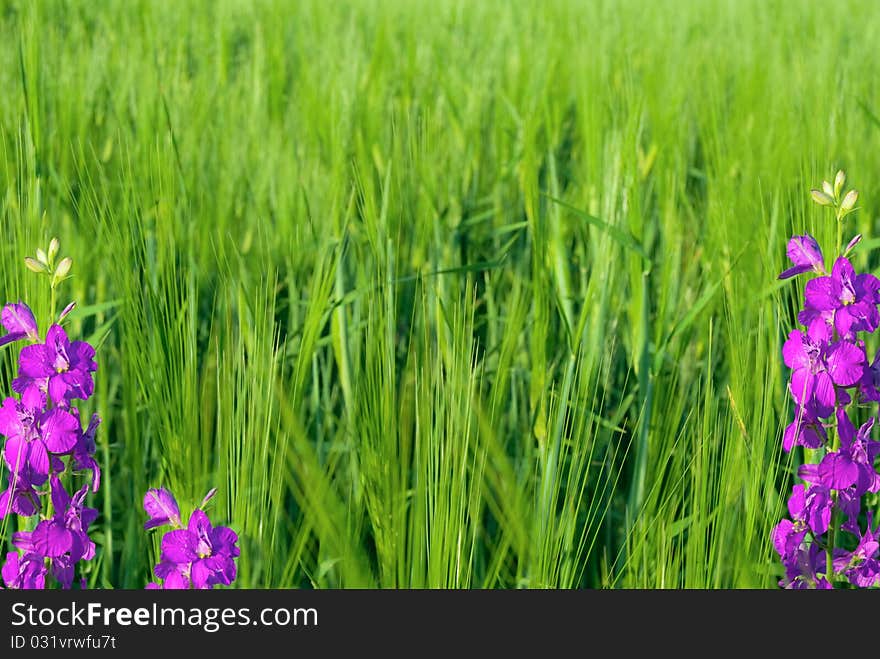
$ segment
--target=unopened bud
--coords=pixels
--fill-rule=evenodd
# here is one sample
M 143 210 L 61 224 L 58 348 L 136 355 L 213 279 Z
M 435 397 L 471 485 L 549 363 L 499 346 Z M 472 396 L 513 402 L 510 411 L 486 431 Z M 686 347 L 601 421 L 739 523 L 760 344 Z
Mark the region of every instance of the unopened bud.
M 60 280 L 67 276 L 71 268 L 72 264 L 72 260 L 70 257 L 66 257 L 61 260 L 55 270 L 54 274 L 55 280 Z
M 57 255 L 60 248 L 60 244 L 57 238 L 53 237 L 49 243 L 48 252 L 48 258 L 49 262 L 53 262 L 56 255 Z
M 812 199 L 817 203 L 823 206 L 832 206 L 834 202 L 833 198 L 829 195 L 824 192 L 817 189 L 812 189 L 811 192 Z
M 846 195 L 841 203 L 841 209 L 845 211 L 851 211 L 854 207 L 858 199 L 858 192 L 855 190 L 850 190 Z
M 200 509 L 204 509 L 207 504 L 212 500 L 217 493 L 217 488 L 212 488 L 205 496 L 202 501 L 199 507 Z
M 48 266 L 49 260 L 46 253 L 41 249 L 37 248 L 36 255 L 38 261 L 43 265 Z
M 855 248 L 862 238 L 862 234 L 857 234 L 848 244 L 844 251 L 844 256 L 848 256 L 851 251 Z
M 25 257 L 24 261 L 27 268 L 33 272 L 38 273 L 43 273 L 47 272 L 47 267 L 35 259 L 31 257 Z
M 835 197 L 839 196 L 842 190 L 845 183 L 846 178 L 845 174 L 843 170 L 839 170 L 835 176 L 834 187 L 834 195 Z
M 58 319 L 59 324 L 76 306 L 76 301 L 69 303 L 61 313 Z
M 835 196 L 833 188 L 831 183 L 823 180 L 822 184 L 822 188 L 823 192 L 833 198 Z

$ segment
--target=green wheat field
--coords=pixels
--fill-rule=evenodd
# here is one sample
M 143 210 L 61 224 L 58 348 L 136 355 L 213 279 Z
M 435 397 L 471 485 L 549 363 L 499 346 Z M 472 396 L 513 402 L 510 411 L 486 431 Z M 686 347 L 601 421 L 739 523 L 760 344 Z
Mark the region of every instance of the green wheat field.
M 215 486 L 210 517 L 239 533 L 238 588 L 776 588 L 783 571 L 769 534 L 782 515 L 803 454 L 783 452 L 781 438 L 792 412 L 780 347 L 797 320 L 799 284 L 778 281 L 790 235 L 807 232 L 833 244 L 835 225 L 808 193 L 841 168 L 861 196 L 845 235 L 865 234 L 853 263 L 874 272 L 880 261 L 880 81 L 876 74 L 880 13 L 872 3 L 769 0 L 545 0 L 104 2 L 0 0 L 0 302 L 26 300 L 44 324 L 50 305 L 47 287 L 22 261 L 56 235 L 74 267 L 58 303 L 78 302 L 67 331 L 96 345 L 95 396 L 83 407 L 104 419 L 96 439 L 103 484 L 88 502 L 101 513 L 92 528 L 98 555 L 84 567 L 89 588 L 144 588 L 157 558 L 159 535 L 144 532 L 143 492 L 164 485 L 190 511 Z M 0 350 L 0 386 L 7 397 L 18 351 Z M 0 541 L 5 554 L 18 521 L 10 517 Z

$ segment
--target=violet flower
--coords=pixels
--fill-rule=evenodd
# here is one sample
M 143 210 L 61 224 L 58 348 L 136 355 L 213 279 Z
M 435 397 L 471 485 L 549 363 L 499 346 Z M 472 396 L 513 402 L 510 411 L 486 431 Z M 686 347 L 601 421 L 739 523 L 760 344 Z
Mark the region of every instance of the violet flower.
M 17 474 L 11 472 L 8 476 L 9 487 L 0 494 L 0 520 L 12 512 L 27 518 L 36 514 L 42 509 L 39 494 L 34 488 L 33 484 Z
M 84 486 L 71 497 L 57 476 L 53 475 L 51 479 L 51 497 L 55 512 L 51 518 L 40 521 L 33 531 L 14 533 L 13 544 L 19 549 L 50 559 L 52 574 L 65 589 L 71 589 L 73 581 L 74 567 L 79 560 L 89 560 L 95 556 L 95 545 L 87 533 L 89 525 L 97 518 L 98 511 L 84 506 L 83 502 L 88 491 L 88 485 Z
M 43 412 L 29 408 L 11 398 L 6 398 L 0 410 L 0 432 L 8 438 L 4 450 L 4 458 L 11 471 L 21 475 L 32 484 L 41 485 L 48 478 L 50 463 L 49 454 L 66 454 L 76 446 L 79 423 L 73 415 L 59 407 Z
M 45 585 L 45 579 L 47 571 L 43 557 L 33 553 L 25 553 L 22 557 L 16 552 L 9 552 L 0 573 L 7 588 L 12 589 L 43 589 Z
M 855 485 L 855 496 L 860 497 L 866 493 L 880 491 L 880 475 L 873 468 L 874 461 L 880 452 L 880 442 L 872 440 L 869 435 L 874 423 L 873 417 L 863 424 L 857 433 L 844 409 L 840 408 L 837 413 L 838 429 L 841 444 L 839 450 L 825 455 L 818 467 L 818 476 L 821 483 L 830 489 L 841 490 Z
M 100 486 L 101 476 L 100 466 L 94 457 L 96 450 L 95 436 L 101 419 L 97 414 L 93 414 L 86 430 L 80 430 L 79 412 L 75 407 L 70 410 L 77 420 L 77 437 L 76 442 L 71 452 L 71 459 L 70 466 L 73 471 L 91 470 L 92 474 L 92 491 L 97 492 Z
M 863 377 L 865 357 L 864 352 L 858 347 L 845 341 L 838 341 L 828 346 L 809 332 L 805 334 L 798 330 L 793 330 L 783 347 L 783 356 L 785 363 L 792 371 L 790 382 L 790 390 L 796 402 L 802 406 L 813 405 L 819 417 L 825 417 L 831 414 L 837 401 L 834 385 L 848 387 L 858 382 Z
M 163 582 L 152 582 L 147 585 L 147 589 L 210 589 L 217 585 L 230 585 L 236 577 L 236 565 L 234 560 L 241 553 L 237 546 L 238 536 L 232 529 L 224 526 L 213 526 L 205 512 L 199 508 L 190 515 L 187 526 L 183 528 L 177 503 L 172 494 L 163 488 L 148 490 L 144 500 L 144 508 L 150 517 L 144 528 L 152 528 L 171 523 L 175 528 L 166 532 L 161 541 L 160 562 L 154 567 L 154 575 Z M 214 495 L 214 489 L 203 500 L 202 506 Z
M 87 399 L 93 394 L 94 384 L 91 373 L 97 370 L 94 348 L 86 342 L 80 341 L 70 342 L 63 328 L 56 324 L 51 326 L 47 334 L 45 343 L 26 346 L 22 351 L 19 358 L 19 377 L 13 380 L 12 385 L 13 389 L 22 394 L 22 400 L 35 401 L 38 397 L 44 401 L 46 394 L 56 406 L 68 407 L 72 399 Z
M 874 332 L 880 325 L 880 312 L 876 309 L 880 299 L 880 281 L 872 274 L 856 274 L 849 260 L 840 256 L 835 262 L 830 276 L 818 277 L 807 282 L 805 289 L 806 308 L 804 318 L 814 318 L 814 314 L 826 314 L 824 318 L 829 318 L 828 314 L 833 313 L 833 325 L 841 337 L 851 339 L 857 331 Z
M 805 235 L 801 236 L 793 236 L 789 241 L 787 247 L 787 254 L 794 266 L 778 274 L 778 279 L 787 279 L 802 273 L 811 271 L 821 274 L 826 274 L 822 253 L 817 241 L 812 236 Z
M 171 524 L 176 527 L 182 527 L 178 505 L 172 494 L 167 490 L 163 488 L 151 488 L 146 493 L 143 500 L 143 507 L 151 518 L 144 525 L 144 529 L 148 530 L 162 525 Z
M 783 449 L 789 453 L 795 446 L 803 446 L 810 449 L 818 449 L 827 442 L 827 432 L 819 417 L 814 404 L 804 407 L 798 406 L 795 413 L 795 419 L 785 428 L 783 439 Z
M 0 346 L 26 338 L 35 341 L 39 340 L 37 324 L 32 312 L 26 304 L 20 303 L 10 303 L 5 306 L 0 314 L 0 322 L 9 333 L 0 338 Z
M 864 588 L 880 584 L 880 543 L 878 543 L 878 532 L 880 532 L 880 524 L 872 532 L 873 515 L 870 510 L 867 514 L 867 527 L 864 533 L 859 533 L 859 541 L 857 547 L 851 552 L 837 550 L 834 560 L 834 569 L 838 572 L 842 572 L 853 585 Z
M 785 562 L 786 572 L 786 579 L 780 582 L 780 586 L 794 590 L 814 589 L 821 590 L 828 590 L 833 588 L 824 572 L 820 572 L 826 565 L 824 554 L 814 542 L 807 547 L 802 546 Z

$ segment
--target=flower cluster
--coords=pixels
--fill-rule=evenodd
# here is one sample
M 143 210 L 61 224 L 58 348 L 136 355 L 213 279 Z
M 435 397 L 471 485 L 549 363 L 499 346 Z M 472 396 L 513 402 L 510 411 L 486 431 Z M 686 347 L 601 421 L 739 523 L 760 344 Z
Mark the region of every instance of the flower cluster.
M 0 520 L 16 515 L 24 517 L 24 528 L 12 534 L 12 545 L 18 550 L 7 553 L 0 572 L 6 589 L 43 589 L 55 582 L 65 589 L 73 588 L 77 563 L 95 558 L 96 546 L 87 533 L 99 512 L 85 505 L 86 496 L 100 488 L 101 470 L 95 458 L 97 430 L 101 420 L 95 413 L 84 429 L 75 402 L 90 399 L 95 389 L 92 375 L 97 369 L 94 347 L 83 341 L 71 341 L 61 323 L 75 306 L 70 303 L 49 328 L 42 340 L 33 311 L 21 301 L 4 306 L 0 320 L 7 333 L 0 337 L 0 347 L 24 340 L 29 343 L 20 350 L 17 375 L 10 384 L 17 396 L 7 396 L 0 406 L 0 452 L 8 473 L 8 487 L 0 493 Z M 212 490 L 183 525 L 175 498 L 166 489 L 149 489 L 143 503 L 150 518 L 144 529 L 172 525 L 162 538 L 160 563 L 153 569 L 159 581 L 148 584 L 148 589 L 210 589 L 217 585 L 230 585 L 236 577 L 237 534 L 225 526 L 213 527 L 203 509 L 217 491 Z M 56 287 L 69 276 L 72 260 L 66 257 L 55 263 L 60 244 L 53 238 L 47 250 L 37 250 L 36 258 L 26 257 L 25 264 L 30 271 L 48 276 L 51 293 L 50 307 L 54 316 Z M 83 472 L 90 472 L 81 487 L 71 495 L 62 481 L 70 482 Z M 78 583 L 84 589 L 85 578 Z
M 145 530 L 167 525 L 173 526 L 162 537 L 160 562 L 154 567 L 154 574 L 160 580 L 149 584 L 147 589 L 211 589 L 216 585 L 230 585 L 236 576 L 236 565 L 233 559 L 241 553 L 236 545 L 238 538 L 235 532 L 224 526 L 213 526 L 203 509 L 217 490 L 210 491 L 200 505 L 190 516 L 186 526 L 182 522 L 178 505 L 172 494 L 164 488 L 152 488 L 146 493 L 143 503 L 144 508 L 150 518 L 144 525 Z
M 857 235 L 836 259 L 829 274 L 818 242 L 810 235 L 796 235 L 789 240 L 787 254 L 793 265 L 778 276 L 781 280 L 808 272 L 818 275 L 806 282 L 803 307 L 797 318 L 803 329 L 792 330 L 782 348 L 784 363 L 792 370 L 788 388 L 794 402 L 794 418 L 783 434 L 783 449 L 788 452 L 798 445 L 815 452 L 817 459 L 800 467 L 798 475 L 805 483 L 795 485 L 787 504 L 790 517 L 782 520 L 773 530 L 773 544 L 786 570 L 780 585 L 789 588 L 832 588 L 837 582 L 863 587 L 880 584 L 880 549 L 870 510 L 866 515 L 866 531 L 861 529 L 862 498 L 867 494 L 880 491 L 880 476 L 874 466 L 880 446 L 870 435 L 876 419 L 872 416 L 858 426 L 852 420 L 871 403 L 880 401 L 880 352 L 869 362 L 864 336 L 874 333 L 880 326 L 880 279 L 869 273 L 857 273 L 847 257 L 861 238 Z M 822 191 L 813 191 L 813 198 L 822 205 L 836 207 L 838 223 L 853 209 L 857 195 L 853 190 L 841 200 L 840 195 L 845 178 L 840 171 L 833 185 L 825 183 Z
M 28 306 L 21 301 L 4 306 L 0 320 L 7 333 L 0 340 L 0 346 L 27 339 L 31 343 L 20 349 L 18 375 L 10 384 L 19 397 L 7 396 L 0 407 L 0 433 L 4 436 L 3 461 L 8 469 L 8 486 L 0 495 L 0 519 L 12 514 L 37 518 L 30 530 L 13 533 L 12 543 L 20 551 L 8 553 L 2 568 L 3 583 L 9 588 L 44 588 L 49 574 L 65 589 L 72 588 L 76 563 L 94 558 L 95 546 L 88 536 L 88 528 L 97 516 L 97 511 L 83 504 L 88 491 L 96 492 L 100 484 L 100 469 L 94 458 L 96 433 L 100 418 L 94 414 L 84 430 L 74 401 L 88 399 L 94 391 L 93 372 L 97 370 L 94 347 L 83 341 L 71 341 L 60 324 L 74 306 L 69 305 L 41 339 L 36 319 Z M 53 288 L 70 270 L 70 259 L 64 259 L 54 268 L 52 262 L 57 251 L 57 241 L 52 240 L 48 255 L 42 253 L 39 261 L 33 260 L 51 274 Z M 61 480 L 67 474 L 90 471 L 89 479 L 71 497 Z

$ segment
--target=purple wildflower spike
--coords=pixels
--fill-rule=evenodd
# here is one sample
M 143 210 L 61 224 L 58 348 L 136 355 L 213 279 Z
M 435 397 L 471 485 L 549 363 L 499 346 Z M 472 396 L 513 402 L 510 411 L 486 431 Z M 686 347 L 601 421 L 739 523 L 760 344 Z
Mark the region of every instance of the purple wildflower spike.
M 177 504 L 170 492 L 161 488 L 149 490 L 144 500 L 144 508 L 151 518 L 145 528 L 171 523 L 176 527 L 166 532 L 162 538 L 160 561 L 154 568 L 154 573 L 161 582 L 151 582 L 146 588 L 153 589 L 210 589 L 217 585 L 230 585 L 236 576 L 236 565 L 234 560 L 240 552 L 237 546 L 238 535 L 228 527 L 212 525 L 206 513 L 200 507 L 193 511 L 185 528 L 181 523 Z M 205 498 L 202 505 L 213 496 L 213 489 Z

